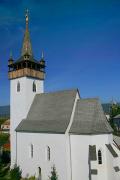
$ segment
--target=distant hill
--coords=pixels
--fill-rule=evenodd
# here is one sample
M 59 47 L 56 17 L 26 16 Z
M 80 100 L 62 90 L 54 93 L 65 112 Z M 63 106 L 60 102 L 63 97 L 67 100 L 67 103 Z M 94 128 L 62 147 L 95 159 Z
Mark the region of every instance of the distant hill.
M 10 117 L 10 106 L 9 105 L 7 106 L 0 106 L 0 117 Z M 110 108 L 111 104 L 109 103 L 105 103 L 103 104 L 102 105 L 103 109 L 106 114 L 109 114 L 110 110 Z
M 105 113 L 105 114 L 109 114 L 110 112 L 111 103 L 106 103 L 102 104 L 103 109 Z M 120 103 L 116 103 L 119 105 L 120 107 Z
M 0 106 L 0 117 L 4 117 L 9 118 L 10 116 L 10 106 L 8 105 L 6 106 Z
M 105 113 L 105 114 L 109 114 L 110 112 L 110 108 L 111 104 L 109 103 L 106 103 L 102 104 L 103 109 Z

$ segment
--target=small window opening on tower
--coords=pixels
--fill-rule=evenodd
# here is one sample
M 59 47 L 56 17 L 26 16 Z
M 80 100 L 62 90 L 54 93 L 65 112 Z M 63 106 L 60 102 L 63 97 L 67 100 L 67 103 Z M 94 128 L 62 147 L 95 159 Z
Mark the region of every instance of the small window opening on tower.
M 33 82 L 33 92 L 36 92 L 36 84 L 37 83 Z
M 98 164 L 102 164 L 102 154 L 101 150 L 98 150 Z
M 18 80 L 17 87 L 17 92 L 20 92 L 20 82 Z

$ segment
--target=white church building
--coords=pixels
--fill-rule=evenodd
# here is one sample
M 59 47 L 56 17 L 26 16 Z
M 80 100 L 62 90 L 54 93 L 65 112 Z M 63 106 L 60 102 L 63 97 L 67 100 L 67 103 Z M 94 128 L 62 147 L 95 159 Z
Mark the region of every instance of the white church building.
M 55 166 L 58 176 L 58 180 L 120 180 L 120 151 L 117 145 L 113 140 L 112 130 L 106 119 L 99 99 L 94 98 L 84 99 L 80 98 L 79 90 L 75 89 L 71 90 L 66 90 L 49 93 L 44 92 L 45 66 L 45 61 L 43 55 L 40 61 L 35 60 L 32 51 L 32 49 L 28 27 L 28 13 L 26 13 L 26 26 L 22 48 L 21 57 L 17 60 L 15 62 L 11 56 L 9 60 L 9 71 L 8 73 L 10 81 L 10 97 L 11 119 L 10 136 L 11 134 L 11 168 L 16 164 L 21 168 L 23 177 L 35 175 L 39 179 L 44 180 L 48 180 L 51 171 L 51 167 Z

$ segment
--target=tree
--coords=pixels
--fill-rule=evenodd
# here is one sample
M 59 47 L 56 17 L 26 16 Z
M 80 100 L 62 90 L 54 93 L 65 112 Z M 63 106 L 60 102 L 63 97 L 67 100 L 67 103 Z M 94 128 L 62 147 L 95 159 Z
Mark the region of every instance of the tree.
M 14 168 L 10 170 L 10 179 L 13 180 L 20 180 L 21 178 L 22 171 L 20 170 L 19 166 L 15 165 L 14 164 Z
M 7 134 L 2 133 L 4 134 L 2 134 L 1 132 L 0 137 L 0 163 L 1 161 L 1 157 L 3 154 L 3 145 L 9 141 L 9 135 Z
M 8 143 L 9 138 L 9 134 L 1 133 L 0 136 L 0 146 L 4 145 L 7 141 Z
M 110 108 L 110 124 L 114 131 L 116 132 L 116 128 L 114 122 L 114 117 L 119 114 L 120 114 L 120 105 L 116 104 L 112 104 Z
M 52 169 L 51 172 L 51 176 L 49 176 L 49 180 L 58 180 L 58 177 L 55 166 L 54 166 L 50 169 Z
M 1 158 L 1 163 L 6 164 L 10 163 L 10 152 L 8 151 L 3 151 Z

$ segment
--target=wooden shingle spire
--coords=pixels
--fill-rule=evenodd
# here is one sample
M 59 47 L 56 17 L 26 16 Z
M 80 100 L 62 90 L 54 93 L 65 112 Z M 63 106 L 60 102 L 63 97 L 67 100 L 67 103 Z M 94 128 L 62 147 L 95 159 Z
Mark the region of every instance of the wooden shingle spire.
M 26 22 L 26 29 L 25 30 L 23 42 L 21 55 L 24 56 L 26 54 L 30 55 L 28 56 L 33 56 L 32 49 L 32 47 L 30 39 L 30 35 L 28 25 L 29 21 L 28 10 L 26 10 L 25 18 Z

